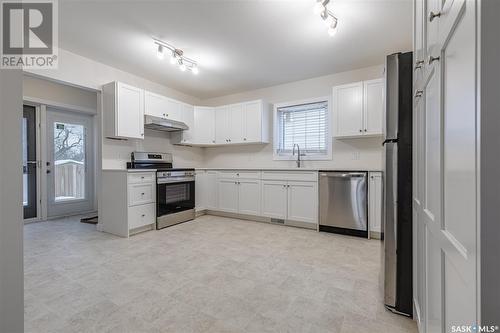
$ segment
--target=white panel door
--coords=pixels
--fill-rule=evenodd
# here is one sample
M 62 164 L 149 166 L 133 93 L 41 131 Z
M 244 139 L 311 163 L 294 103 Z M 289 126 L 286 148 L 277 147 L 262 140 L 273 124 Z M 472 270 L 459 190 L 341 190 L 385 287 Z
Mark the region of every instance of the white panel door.
M 167 118 L 170 119 L 178 121 L 183 121 L 183 119 L 181 107 L 181 103 L 173 99 L 167 98 L 166 104 L 167 108 L 164 112 Z
M 415 147 L 417 187 L 414 193 L 414 212 L 417 234 L 416 245 L 417 277 L 415 298 L 420 307 L 419 315 L 425 332 L 451 332 L 452 326 L 473 325 L 479 322 L 478 287 L 477 275 L 478 257 L 477 181 L 478 173 L 476 166 L 478 129 L 476 104 L 477 96 L 477 67 L 476 38 L 477 2 L 462 0 L 425 0 L 424 47 L 427 54 L 424 73 L 421 81 L 417 78 L 414 90 L 423 90 L 422 97 L 415 102 L 416 138 L 417 143 Z
M 257 216 L 261 215 L 261 180 L 239 180 L 239 213 L 242 214 L 257 215 Z
M 279 181 L 262 181 L 262 215 L 268 217 L 282 219 L 286 219 L 287 213 L 287 182 Z
M 382 135 L 383 131 L 384 109 L 384 79 L 375 79 L 377 80 L 363 81 L 364 90 L 363 88 L 364 97 L 363 100 L 364 107 L 363 118 L 364 126 L 363 130 L 365 135 Z
M 228 107 L 223 106 L 215 108 L 215 115 L 216 137 L 216 144 L 224 144 L 229 143 L 229 138 L 230 134 L 229 127 L 229 120 Z
M 368 212 L 369 230 L 375 232 L 381 232 L 382 214 L 382 201 L 383 196 L 382 187 L 382 172 L 369 172 L 369 182 L 368 205 Z
M 243 135 L 244 137 L 243 128 L 243 108 L 242 104 L 236 104 L 228 106 L 229 126 L 229 143 L 239 143 L 243 142 Z
M 193 142 L 199 144 L 215 144 L 215 109 L 211 107 L 204 107 L 194 106 L 194 135 Z
M 227 212 L 236 213 L 238 212 L 238 190 L 239 188 L 236 180 L 224 179 L 218 179 L 218 210 Z
M 290 220 L 315 224 L 317 223 L 318 207 L 318 197 L 317 182 L 295 182 L 290 181 L 287 185 L 288 192 L 287 219 Z
M 147 116 L 148 115 L 164 118 L 168 118 L 167 110 L 168 108 L 168 99 L 164 96 L 147 91 L 145 91 L 144 96 L 144 103 L 145 107 L 144 112 Z
M 248 102 L 243 104 L 243 121 L 244 133 L 243 142 L 262 142 L 262 102 L 258 101 L 254 102 Z
M 334 87 L 333 92 L 334 118 L 335 123 L 334 125 L 336 137 L 349 136 L 358 136 L 363 134 L 363 83 L 361 82 L 339 86 Z
M 205 203 L 206 209 L 211 210 L 216 210 L 218 209 L 218 205 L 217 201 L 218 195 L 217 196 L 218 191 L 217 180 L 218 175 L 217 171 L 212 171 L 208 170 L 206 173 L 205 180 L 205 192 L 206 190 Z
M 202 210 L 206 209 L 207 185 L 207 174 L 205 170 L 196 170 L 195 175 L 195 206 L 196 210 Z
M 438 10 L 443 14 L 437 19 L 438 23 L 440 52 L 428 55 L 435 58 L 441 57 L 433 63 L 440 63 L 442 78 L 441 86 L 442 128 L 443 152 L 442 150 L 443 198 L 441 233 L 438 238 L 440 250 L 444 254 L 442 263 L 444 292 L 444 331 L 450 331 L 452 325 L 472 323 L 477 323 L 480 319 L 477 315 L 478 301 L 476 268 L 478 264 L 477 241 L 478 237 L 477 200 L 477 177 L 476 160 L 478 152 L 476 148 L 478 133 L 476 106 L 476 51 L 474 47 L 476 40 L 476 1 L 454 0 L 439 1 L 442 5 Z
M 117 93 L 116 120 L 117 136 L 121 137 L 143 139 L 144 137 L 144 90 L 118 82 L 117 85 Z
M 424 46 L 424 0 L 414 0 L 414 22 L 415 24 L 413 33 L 414 49 L 414 83 L 420 82 L 424 68 L 425 57 Z
M 192 143 L 194 134 L 194 107 L 191 105 L 183 103 L 180 104 L 180 109 L 182 113 L 182 121 L 190 128 L 187 130 L 182 131 L 182 142 L 185 143 Z

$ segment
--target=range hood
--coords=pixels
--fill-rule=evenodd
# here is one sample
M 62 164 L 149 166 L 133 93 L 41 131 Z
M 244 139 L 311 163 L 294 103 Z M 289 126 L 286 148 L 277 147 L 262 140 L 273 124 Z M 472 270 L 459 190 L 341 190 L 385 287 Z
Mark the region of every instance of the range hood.
M 148 115 L 145 115 L 145 120 L 144 127 L 148 129 L 159 131 L 174 132 L 179 131 L 188 130 L 189 128 L 185 123 L 178 121 L 166 119 L 159 117 L 152 116 Z

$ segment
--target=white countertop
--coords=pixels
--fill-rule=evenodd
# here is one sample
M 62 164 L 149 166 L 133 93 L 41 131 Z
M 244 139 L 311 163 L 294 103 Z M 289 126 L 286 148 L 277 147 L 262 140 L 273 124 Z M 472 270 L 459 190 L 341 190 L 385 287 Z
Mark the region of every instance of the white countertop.
M 261 171 L 318 171 L 320 170 L 325 171 L 370 171 L 379 172 L 383 171 L 378 169 L 362 168 L 268 168 L 270 167 L 264 168 L 246 168 L 238 167 L 230 168 L 224 167 L 226 168 L 196 168 L 196 170 L 219 170 L 223 171 L 232 170 L 238 170 Z
M 143 172 L 155 172 L 158 170 L 156 169 L 102 169 L 103 172 L 126 172 L 130 173 Z

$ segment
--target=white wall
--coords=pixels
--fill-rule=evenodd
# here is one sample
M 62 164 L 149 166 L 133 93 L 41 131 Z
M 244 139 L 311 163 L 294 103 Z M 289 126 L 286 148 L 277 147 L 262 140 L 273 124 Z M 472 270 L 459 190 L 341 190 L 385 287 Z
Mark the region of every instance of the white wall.
M 0 156 L 4 157 L 0 159 L 0 290 L 0 332 L 19 333 L 23 332 L 24 318 L 24 305 L 23 250 L 22 191 L 21 125 L 22 111 L 22 74 L 20 70 L 0 70 Z
M 309 79 L 237 94 L 203 100 L 202 105 L 214 106 L 262 98 L 271 103 L 277 103 L 331 95 L 333 86 L 353 82 L 384 77 L 382 65 L 371 67 Z M 304 161 L 304 167 L 321 168 L 382 170 L 382 138 L 333 140 L 333 159 L 329 161 Z M 204 165 L 210 167 L 294 167 L 295 163 L 291 161 L 273 161 L 273 143 L 265 145 L 207 148 L 205 152 Z M 356 154 L 359 159 L 354 159 Z
M 159 84 L 70 52 L 60 48 L 59 53 L 59 65 L 57 70 L 29 70 L 29 74 L 88 89 L 100 90 L 103 84 L 116 80 L 132 85 L 191 104 L 199 104 L 199 99 Z M 150 131 L 145 131 L 145 140 L 134 140 L 122 141 L 103 139 L 102 144 L 102 169 L 125 168 L 126 162 L 130 160 L 130 153 L 135 150 L 146 150 L 162 152 L 171 152 L 174 156 L 174 166 L 201 166 L 203 162 L 203 150 L 199 148 L 194 148 L 175 146 L 170 143 L 169 134 Z M 100 105 L 98 105 L 98 112 L 100 115 Z M 100 101 L 100 93 L 97 100 Z

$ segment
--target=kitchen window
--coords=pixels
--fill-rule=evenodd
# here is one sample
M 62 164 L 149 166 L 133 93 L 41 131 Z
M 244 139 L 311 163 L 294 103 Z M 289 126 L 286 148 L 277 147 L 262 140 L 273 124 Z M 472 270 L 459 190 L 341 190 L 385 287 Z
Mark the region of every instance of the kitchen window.
M 295 159 L 297 155 L 293 156 L 293 149 L 294 145 L 300 146 L 301 159 L 308 160 L 322 160 L 331 159 L 331 147 L 329 102 L 328 98 L 322 98 L 318 99 L 310 100 L 292 103 L 275 104 L 274 121 L 275 126 L 274 131 L 274 160 L 282 160 Z

